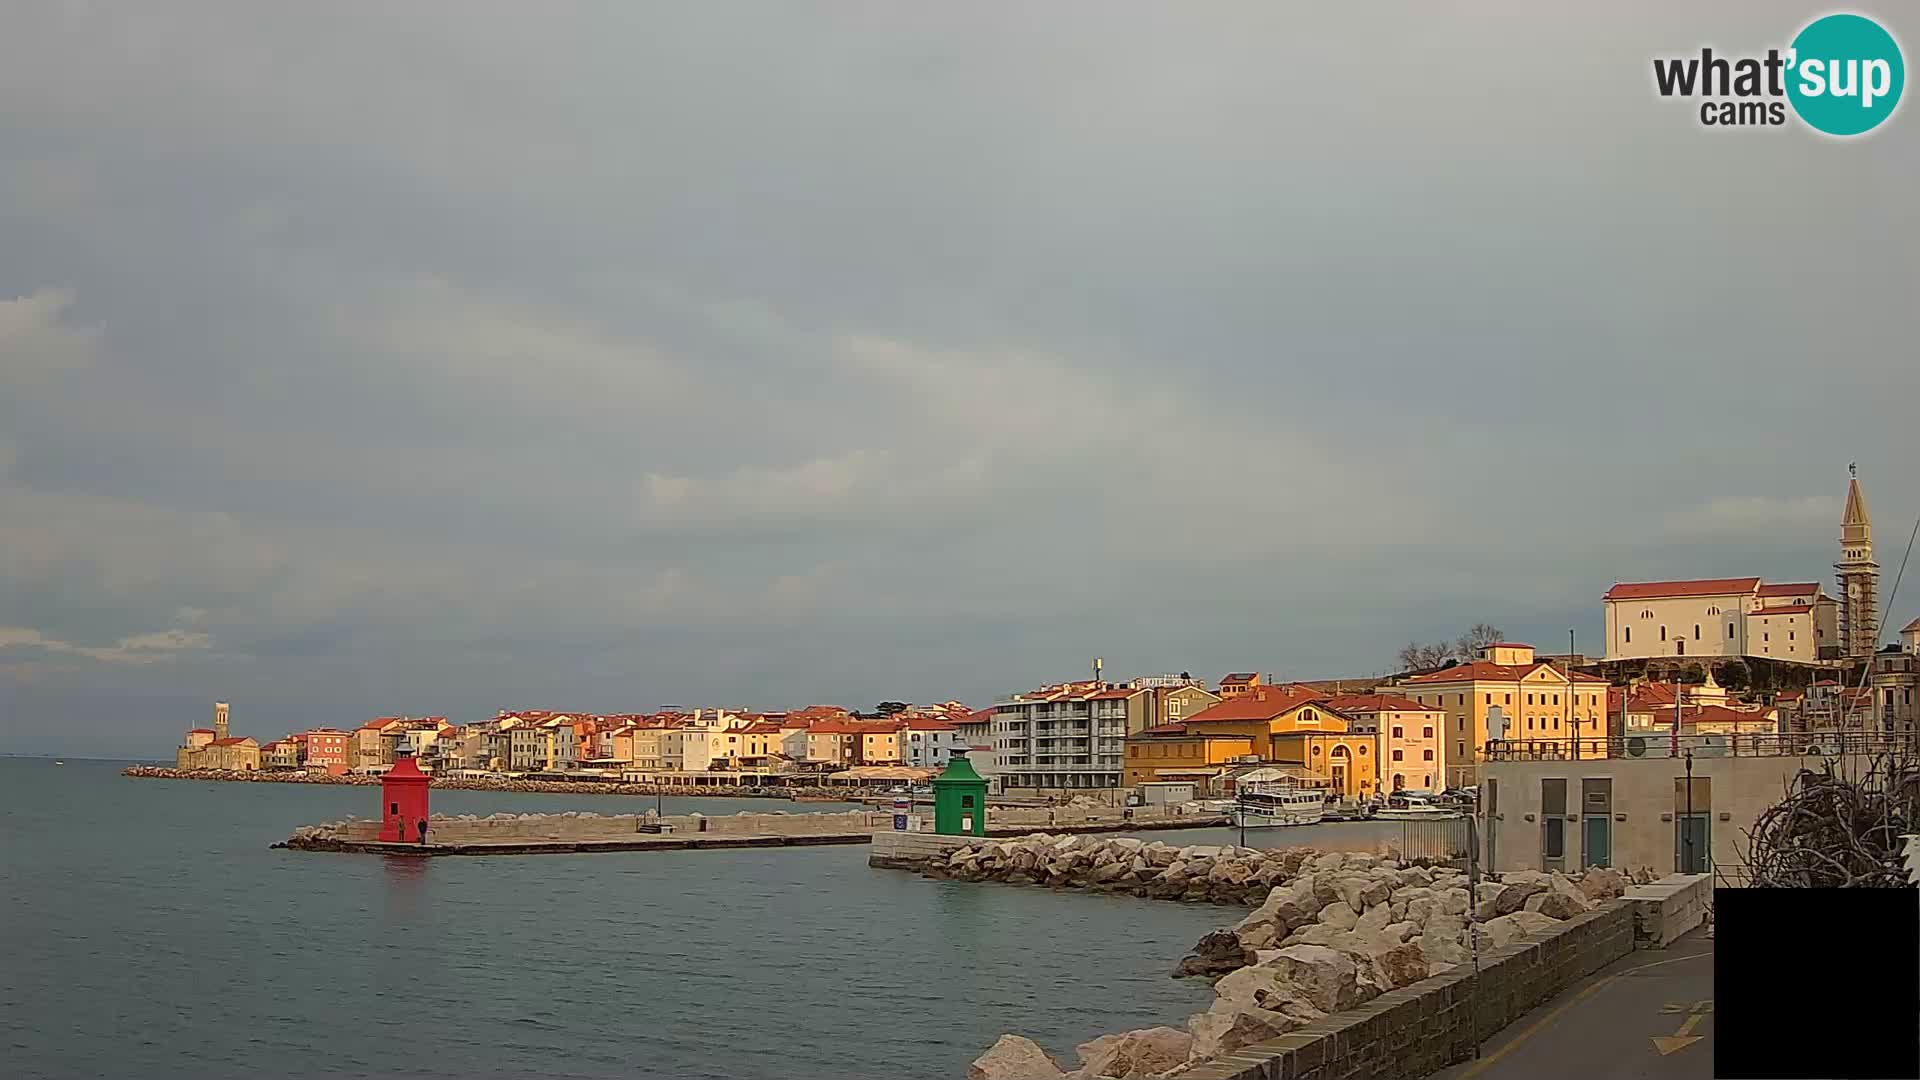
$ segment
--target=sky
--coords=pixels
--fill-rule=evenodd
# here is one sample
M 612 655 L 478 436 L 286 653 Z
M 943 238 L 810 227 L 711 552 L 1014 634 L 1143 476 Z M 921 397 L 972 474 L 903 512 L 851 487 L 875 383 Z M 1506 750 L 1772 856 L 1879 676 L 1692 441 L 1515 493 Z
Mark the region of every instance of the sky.
M 748 3 L 277 5 L 180 1 L 163 5 L 37 4 L 11 11 L 0 44 L 0 752 L 162 755 L 227 699 L 236 732 L 260 737 L 398 712 L 477 720 L 503 707 L 635 712 L 669 704 L 762 707 L 995 698 L 1091 671 L 1336 677 L 1386 671 L 1400 645 L 1490 622 L 1545 649 L 1600 636 L 1602 593 L 1616 580 L 1745 575 L 1830 581 L 1849 461 L 1859 463 L 1889 581 L 1920 505 L 1917 453 L 1920 121 L 1911 102 L 1872 135 L 1843 142 L 1797 128 L 1711 130 L 1651 88 L 1653 56 L 1782 47 L 1817 10 L 1804 6 L 1301 5 Z M 1867 8 L 1907 42 L 1920 41 L 1920 16 Z M 1892 618 L 1920 616 L 1916 581 Z

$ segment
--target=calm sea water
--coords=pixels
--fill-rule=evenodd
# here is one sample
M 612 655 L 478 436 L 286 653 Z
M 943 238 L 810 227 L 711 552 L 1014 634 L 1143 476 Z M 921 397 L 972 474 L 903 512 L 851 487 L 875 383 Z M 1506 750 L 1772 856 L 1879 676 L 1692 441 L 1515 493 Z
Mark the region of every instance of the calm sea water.
M 1232 919 L 1227 909 L 1022 888 L 939 882 L 867 867 L 865 846 L 556 856 L 408 859 L 268 850 L 296 825 L 377 811 L 373 788 L 138 780 L 118 776 L 119 763 L 0 759 L 0 1077 L 340 1077 L 953 1078 L 1004 1030 L 1027 1034 L 1070 1060 L 1073 1044 L 1110 1031 L 1179 1021 L 1207 1003 L 1207 986 L 1165 974 L 1200 935 Z M 448 813 L 582 809 L 628 813 L 652 800 L 435 791 L 434 809 Z M 838 808 L 736 800 L 668 800 L 668 812 Z

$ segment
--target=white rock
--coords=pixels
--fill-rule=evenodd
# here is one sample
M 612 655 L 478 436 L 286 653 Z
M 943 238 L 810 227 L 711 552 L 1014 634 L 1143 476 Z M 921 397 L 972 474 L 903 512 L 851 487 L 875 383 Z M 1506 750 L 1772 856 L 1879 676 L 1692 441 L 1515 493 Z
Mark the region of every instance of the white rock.
M 1002 1036 L 984 1053 L 970 1064 L 967 1073 L 968 1080 L 1056 1080 L 1064 1076 L 1063 1072 L 1039 1046 L 1031 1040 L 1017 1035 L 1007 1034 Z
M 1083 1063 L 1081 1071 L 1086 1076 L 1140 1080 L 1179 1066 L 1187 1061 L 1196 1036 L 1190 1032 L 1163 1026 L 1106 1036 L 1081 1045 L 1078 1049 Z

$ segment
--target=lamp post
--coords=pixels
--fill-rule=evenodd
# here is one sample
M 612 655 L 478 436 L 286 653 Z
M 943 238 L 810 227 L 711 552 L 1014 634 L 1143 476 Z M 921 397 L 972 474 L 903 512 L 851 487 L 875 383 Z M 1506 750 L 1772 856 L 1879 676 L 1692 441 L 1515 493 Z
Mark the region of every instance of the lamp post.
M 1572 758 L 1577 760 L 1580 756 L 1578 741 L 1577 721 L 1572 710 L 1574 686 L 1573 674 L 1574 670 L 1575 629 L 1569 628 L 1569 652 L 1567 656 L 1566 671 L 1567 686 L 1566 691 L 1566 721 L 1571 740 Z
M 1683 860 L 1683 872 L 1693 873 L 1691 825 L 1693 815 L 1692 784 L 1692 751 L 1689 745 L 1684 754 L 1686 794 L 1685 798 L 1686 808 L 1686 817 L 1681 829 Z

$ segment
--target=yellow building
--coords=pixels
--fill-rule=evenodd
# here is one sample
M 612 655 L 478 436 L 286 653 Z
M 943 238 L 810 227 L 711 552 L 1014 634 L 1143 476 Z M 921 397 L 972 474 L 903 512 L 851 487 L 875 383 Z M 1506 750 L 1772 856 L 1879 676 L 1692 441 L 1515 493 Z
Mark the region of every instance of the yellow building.
M 1410 678 L 1395 689 L 1421 705 L 1440 709 L 1445 715 L 1443 736 L 1437 742 L 1442 771 L 1450 788 L 1477 784 L 1483 746 L 1491 738 L 1534 742 L 1566 740 L 1568 758 L 1575 756 L 1575 738 L 1589 740 L 1606 738 L 1607 680 L 1575 672 L 1571 675 L 1536 659 L 1531 645 L 1502 643 L 1488 646 L 1474 662 Z M 1580 747 L 1581 756 L 1605 756 L 1604 743 Z
M 214 726 L 210 729 L 192 729 L 187 732 L 184 744 L 176 751 L 176 767 L 182 769 L 207 769 L 241 771 L 258 770 L 261 766 L 260 745 L 251 737 L 229 738 L 229 705 L 219 701 L 214 707 Z
M 1305 688 L 1254 686 L 1242 695 L 1215 704 L 1176 724 L 1160 725 L 1129 737 L 1126 764 L 1130 784 L 1146 780 L 1195 780 L 1198 787 L 1214 787 L 1233 764 L 1257 762 L 1294 766 L 1309 774 L 1327 779 L 1334 798 L 1353 799 L 1370 798 L 1379 788 L 1374 735 L 1349 733 L 1347 717 L 1326 706 L 1326 695 Z

